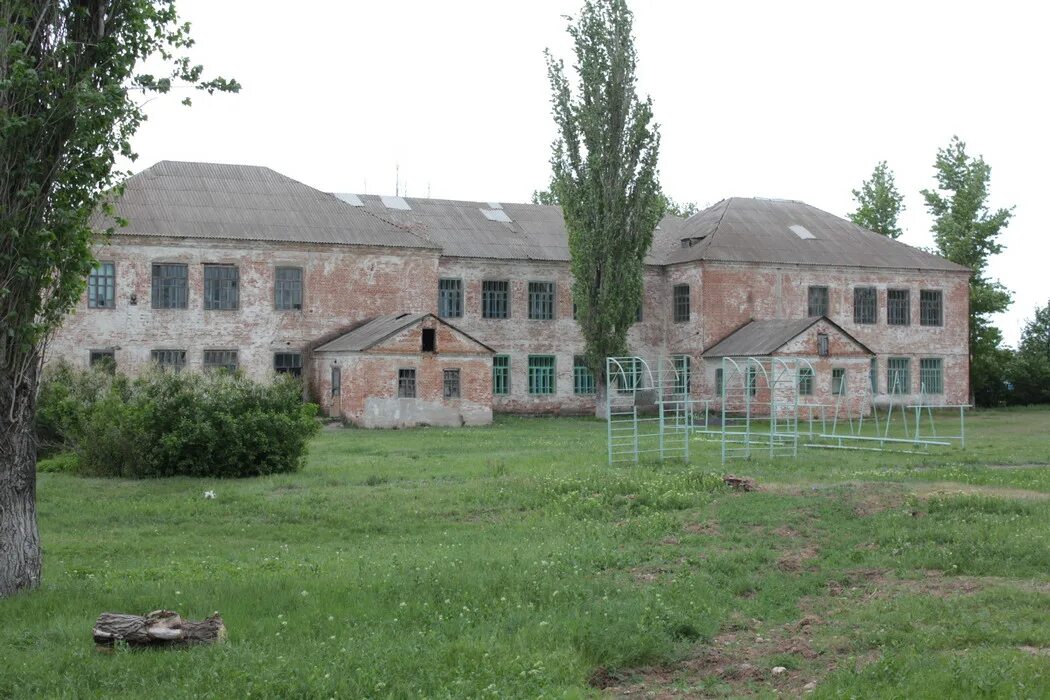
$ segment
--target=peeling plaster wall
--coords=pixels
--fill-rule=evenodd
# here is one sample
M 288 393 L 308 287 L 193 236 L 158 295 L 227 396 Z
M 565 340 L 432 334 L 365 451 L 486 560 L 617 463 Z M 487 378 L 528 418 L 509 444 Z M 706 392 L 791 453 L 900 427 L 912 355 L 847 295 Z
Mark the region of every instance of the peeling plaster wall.
M 493 348 L 497 354 L 510 356 L 510 394 L 493 397 L 493 408 L 499 412 L 538 413 L 593 413 L 595 402 L 593 395 L 575 395 L 573 377 L 574 355 L 583 354 L 583 340 L 572 314 L 572 277 L 568 263 L 529 261 L 506 261 L 442 257 L 439 277 L 462 279 L 464 292 L 464 313 L 462 317 L 446 319 L 470 335 Z M 665 305 L 662 298 L 663 276 L 660 267 L 646 267 L 642 322 L 634 325 L 627 336 L 631 352 L 648 357 L 655 356 L 663 346 Z M 510 282 L 510 319 L 482 319 L 482 282 L 486 280 L 505 280 Z M 528 355 L 554 355 L 556 368 L 555 394 L 529 395 L 528 390 Z M 551 320 L 533 320 L 528 318 L 528 283 L 548 281 L 555 282 L 555 318 Z M 438 292 L 436 283 L 431 291 L 436 304 Z
M 434 295 L 428 292 L 437 287 L 437 253 L 343 246 L 288 245 L 217 241 L 132 239 L 121 236 L 119 244 L 98 248 L 98 259 L 116 263 L 116 305 L 114 309 L 89 309 L 83 297 L 51 343 L 50 358 L 60 357 L 76 365 L 87 366 L 90 350 L 114 348 L 118 368 L 133 372 L 149 363 L 151 349 L 186 349 L 187 367 L 200 369 L 204 349 L 238 349 L 240 366 L 250 377 L 263 378 L 273 370 L 273 352 L 302 351 L 306 345 L 356 321 L 398 311 L 436 311 Z M 187 309 L 151 309 L 151 263 L 187 263 L 189 296 Z M 228 263 L 239 265 L 239 308 L 235 310 L 204 310 L 203 305 L 203 265 L 207 263 Z M 274 269 L 278 266 L 302 267 L 304 272 L 303 310 L 274 310 Z

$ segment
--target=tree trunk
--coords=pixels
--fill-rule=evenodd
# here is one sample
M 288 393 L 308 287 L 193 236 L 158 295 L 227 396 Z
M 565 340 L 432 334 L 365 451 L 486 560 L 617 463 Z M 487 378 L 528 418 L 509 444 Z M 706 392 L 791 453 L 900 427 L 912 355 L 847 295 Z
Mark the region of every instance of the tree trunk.
M 218 613 L 202 621 L 185 621 L 176 612 L 161 610 L 142 616 L 114 613 L 101 613 L 92 630 L 94 641 L 101 646 L 111 646 L 118 642 L 126 642 L 129 646 L 148 647 L 187 646 L 223 642 L 226 637 L 226 628 Z
M 595 417 L 604 420 L 607 418 L 607 399 L 606 382 L 604 376 L 596 378 L 595 389 Z
M 32 377 L 19 379 L 10 367 L 0 367 L 0 599 L 39 585 L 41 573 L 41 558 L 39 534 L 36 516 L 36 464 L 35 413 L 36 383 L 39 369 L 34 362 L 28 371 L 33 373 Z

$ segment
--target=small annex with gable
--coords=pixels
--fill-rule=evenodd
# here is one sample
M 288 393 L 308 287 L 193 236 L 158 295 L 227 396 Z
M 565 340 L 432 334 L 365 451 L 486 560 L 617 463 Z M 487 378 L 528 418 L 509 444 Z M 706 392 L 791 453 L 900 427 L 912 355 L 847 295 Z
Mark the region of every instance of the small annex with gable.
M 493 349 L 430 313 L 401 313 L 372 318 L 313 349 L 314 384 L 319 390 L 323 408 L 329 416 L 344 418 L 364 428 L 391 428 L 427 425 L 447 426 L 482 425 L 492 422 L 491 375 Z
M 703 354 L 708 371 L 715 385 L 721 384 L 722 359 L 787 357 L 804 359 L 806 364 L 798 369 L 797 383 L 798 399 L 804 415 L 806 404 L 848 407 L 852 414 L 865 413 L 870 409 L 872 376 L 871 372 L 873 353 L 869 348 L 827 317 L 820 316 L 799 319 L 781 320 L 753 320 L 729 334 Z M 757 402 L 767 402 L 769 397 L 755 396 Z

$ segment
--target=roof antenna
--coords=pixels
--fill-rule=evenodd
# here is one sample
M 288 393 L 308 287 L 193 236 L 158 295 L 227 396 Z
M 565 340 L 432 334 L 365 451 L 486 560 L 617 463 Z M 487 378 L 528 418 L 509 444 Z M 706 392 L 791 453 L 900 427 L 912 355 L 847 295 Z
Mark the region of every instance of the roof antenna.
M 399 167 L 399 163 L 395 163 L 395 196 L 400 196 L 400 186 Z

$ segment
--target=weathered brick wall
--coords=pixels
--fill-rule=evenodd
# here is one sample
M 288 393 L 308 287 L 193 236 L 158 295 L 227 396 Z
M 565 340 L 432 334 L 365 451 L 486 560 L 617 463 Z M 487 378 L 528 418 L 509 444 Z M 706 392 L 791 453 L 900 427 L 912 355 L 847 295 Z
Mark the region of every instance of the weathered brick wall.
M 437 253 L 377 248 L 189 240 L 121 239 L 119 245 L 104 246 L 97 251 L 98 258 L 116 264 L 116 305 L 114 309 L 90 309 L 83 298 L 54 339 L 49 354 L 79 365 L 87 365 L 90 349 L 114 348 L 118 368 L 133 372 L 150 361 L 150 349 L 185 349 L 189 368 L 200 368 L 204 349 L 238 349 L 240 366 L 250 375 L 261 379 L 273 369 L 273 352 L 302 350 L 306 345 L 362 319 L 400 311 L 434 311 L 437 270 Z M 187 263 L 189 278 L 189 300 L 187 309 L 151 309 L 151 263 Z M 204 310 L 203 305 L 203 266 L 207 263 L 231 263 L 240 266 L 240 302 L 237 310 Z M 305 274 L 302 310 L 274 310 L 274 268 L 278 266 L 302 267 Z
M 752 319 L 801 318 L 807 314 L 808 287 L 812 285 L 829 287 L 829 318 L 876 353 L 878 358 L 880 395 L 886 393 L 886 357 L 906 357 L 910 359 L 912 386 L 907 401 L 918 397 L 919 358 L 941 357 L 944 364 L 944 393 L 938 399 L 947 404 L 967 403 L 968 399 L 967 325 L 968 321 L 968 277 L 966 273 L 951 272 L 786 266 L 775 268 L 754 264 L 704 262 L 701 320 L 694 321 L 702 339 L 698 352 L 712 345 Z M 911 293 L 911 318 L 908 326 L 891 326 L 886 323 L 887 289 L 909 289 Z M 877 288 L 877 323 L 856 325 L 853 314 L 853 289 L 861 286 Z M 919 325 L 919 293 L 922 289 L 943 291 L 943 325 L 938 327 Z M 669 270 L 669 278 L 682 274 L 677 266 Z M 713 393 L 713 382 L 705 390 Z
M 572 278 L 568 263 L 529 261 L 505 261 L 442 257 L 439 277 L 463 279 L 464 299 L 463 317 L 446 319 L 500 354 L 510 355 L 510 394 L 493 397 L 493 408 L 499 412 L 542 413 L 593 413 L 594 396 L 574 394 L 573 357 L 583 353 L 583 340 L 572 314 Z M 659 290 L 664 286 L 661 268 L 647 267 L 645 278 L 645 297 L 641 322 L 629 331 L 628 342 L 632 352 L 648 356 L 653 355 L 662 346 L 664 302 Z M 482 319 L 482 284 L 483 280 L 508 280 L 510 284 L 510 319 Z M 528 359 L 530 355 L 555 355 L 556 369 L 555 394 L 529 395 L 528 390 Z M 528 286 L 528 282 L 555 281 L 555 320 L 533 320 L 528 318 Z M 438 288 L 435 282 L 430 293 L 436 303 Z

